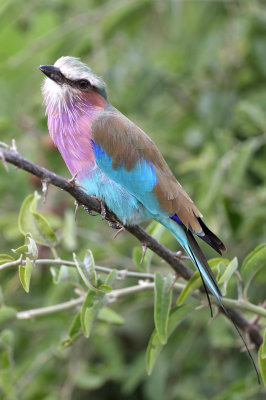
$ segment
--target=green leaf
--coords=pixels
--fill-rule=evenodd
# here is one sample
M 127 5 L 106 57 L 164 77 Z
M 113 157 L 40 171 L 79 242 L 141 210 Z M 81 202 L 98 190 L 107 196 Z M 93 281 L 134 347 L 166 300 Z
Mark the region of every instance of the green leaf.
M 1 308 L 0 306 L 0 325 L 4 324 L 5 323 L 13 320 L 16 319 L 16 315 L 17 313 L 16 309 L 15 309 L 11 307 L 6 306 L 2 306 Z
M 263 267 L 266 265 L 266 244 L 261 244 L 252 251 L 244 260 L 241 269 L 242 277 L 244 281 L 245 282 L 246 282 L 251 278 L 253 278 L 256 273 Z
M 222 289 L 222 293 L 224 296 L 226 295 L 227 287 L 229 281 L 236 270 L 237 270 L 238 266 L 238 260 L 235 256 L 226 268 L 225 271 L 222 275 L 218 281 L 218 284 L 222 284 L 223 285 L 221 291 Z
M 36 242 L 45 246 L 51 247 L 55 246 L 57 241 L 56 236 L 46 219 L 40 214 L 36 212 L 37 202 L 40 197 L 36 191 L 34 194 L 28 196 L 24 201 L 21 207 L 18 220 L 18 226 L 21 233 L 25 235 L 30 233 L 32 237 Z
M 95 269 L 95 263 L 93 255 L 91 251 L 92 250 L 87 250 L 85 256 L 83 260 L 84 268 L 84 272 L 87 278 L 92 284 L 94 286 L 98 285 L 97 284 L 97 275 Z
M 104 307 L 102 308 L 101 308 L 98 315 L 98 319 L 112 324 L 119 325 L 123 325 L 124 323 L 124 318 L 121 316 L 116 312 L 110 308 L 108 307 Z
M 134 248 L 133 253 L 133 260 L 134 262 L 136 267 L 139 271 L 146 272 L 150 270 L 151 263 L 154 256 L 154 252 L 153 252 L 149 249 L 147 249 L 142 264 L 140 264 L 140 263 L 142 256 L 142 252 L 141 248 L 138 246 Z M 146 230 L 151 236 L 157 240 L 161 240 L 160 239 L 165 229 L 162 225 L 155 221 L 152 221 L 149 225 Z
M 0 265 L 14 261 L 14 258 L 11 256 L 7 254 L 0 254 Z
M 33 260 L 36 260 L 38 257 L 38 249 L 36 243 L 33 239 L 30 234 L 27 234 L 25 238 L 25 244 L 21 246 L 16 249 L 13 249 L 12 251 L 18 254 L 22 254 L 26 255 Z
M 50 270 L 51 274 L 53 278 L 53 283 L 57 285 L 58 284 L 65 281 L 77 282 L 79 279 L 79 275 L 76 269 L 65 265 L 61 265 L 60 268 L 56 267 L 51 267 Z
M 191 293 L 192 293 L 202 285 L 202 281 L 200 275 L 198 271 L 196 271 L 191 277 L 181 292 L 177 300 L 177 305 L 179 306 L 183 304 L 187 297 L 191 295 Z
M 25 244 L 27 245 L 28 249 L 28 254 L 32 260 L 33 258 L 35 261 L 38 257 L 38 249 L 35 240 L 30 236 L 32 235 L 28 234 L 25 239 Z
M 155 363 L 163 347 L 163 345 L 159 337 L 156 328 L 153 332 L 149 341 L 146 353 L 146 367 L 148 375 L 150 375 L 153 369 Z M 181 307 L 177 306 L 172 309 L 170 313 L 167 330 L 168 339 L 178 325 L 193 311 L 193 307 L 190 305 L 182 305 Z
M 266 330 L 265 328 L 264 335 L 264 339 L 262 344 L 260 347 L 258 355 L 259 362 L 262 379 L 265 387 L 266 387 Z
M 217 265 L 221 263 L 224 263 L 226 267 L 227 266 L 228 266 L 230 262 L 228 259 L 221 257 L 217 257 L 213 258 L 209 260 L 208 259 L 208 263 L 211 269 L 214 270 Z
M 110 293 L 112 291 L 112 287 L 109 285 L 103 284 L 102 283 L 99 287 L 100 290 L 106 293 Z
M 81 335 L 81 325 L 80 310 L 75 316 L 71 324 L 69 331 L 69 337 L 61 342 L 60 347 L 62 349 L 64 349 L 72 345 Z
M 89 273 L 89 272 L 86 266 L 78 260 L 76 255 L 77 254 L 73 253 L 73 259 L 74 261 L 81 278 L 82 278 L 83 281 L 88 288 L 96 293 L 105 293 L 105 291 L 104 289 L 102 290 L 94 286 L 93 285 L 90 280 Z
M 168 320 L 171 306 L 172 296 L 172 292 L 171 287 L 173 278 L 171 274 L 168 274 L 167 277 L 162 277 L 160 273 L 157 272 L 155 275 L 155 295 L 154 316 L 155 326 L 161 343 L 166 344 L 168 339 L 167 332 Z
M 81 327 L 80 314 L 80 310 L 75 316 L 72 322 L 69 332 L 69 336 L 72 338 L 80 331 Z
M 116 269 L 112 269 L 114 270 L 110 271 L 105 280 L 104 284 L 110 286 L 113 284 L 117 277 L 117 271 Z
M 177 305 L 182 305 L 187 298 L 197 289 L 202 286 L 202 280 L 200 275 L 198 271 L 196 271 L 191 277 L 188 281 L 186 285 L 181 292 L 177 300 Z M 227 264 L 229 264 L 229 260 L 219 257 L 212 259 L 208 261 L 208 263 L 212 271 L 216 274 L 220 269 L 221 266 L 224 270 Z
M 94 322 L 97 317 L 101 307 L 104 305 L 104 297 L 93 291 L 89 291 L 85 300 L 81 308 L 80 315 L 80 317 L 81 327 L 85 337 L 89 338 L 93 325 Z
M 21 283 L 24 289 L 29 294 L 30 282 L 33 266 L 32 262 L 27 256 L 25 267 L 23 266 L 19 266 L 19 275 Z
M 27 245 L 23 245 L 17 248 L 18 249 L 13 249 L 12 251 L 18 254 L 24 254 L 28 253 L 28 247 Z

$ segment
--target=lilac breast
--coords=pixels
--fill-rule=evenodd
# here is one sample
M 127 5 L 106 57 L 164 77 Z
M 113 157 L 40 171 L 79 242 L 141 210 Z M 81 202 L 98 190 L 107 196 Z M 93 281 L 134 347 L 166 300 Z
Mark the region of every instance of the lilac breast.
M 93 167 L 95 163 L 95 159 L 92 148 L 91 139 L 91 129 L 93 121 L 98 118 L 99 113 L 103 111 L 103 108 L 83 101 L 72 101 L 61 105 L 51 107 L 47 106 L 48 122 L 49 133 L 60 152 L 69 170 L 72 175 L 79 174 L 84 174 L 89 169 Z

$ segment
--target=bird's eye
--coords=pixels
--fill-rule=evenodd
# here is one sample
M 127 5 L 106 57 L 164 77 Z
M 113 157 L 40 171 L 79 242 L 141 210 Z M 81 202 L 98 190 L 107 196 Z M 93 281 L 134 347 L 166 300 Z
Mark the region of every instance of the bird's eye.
M 79 80 L 77 83 L 79 88 L 83 90 L 84 90 L 90 87 L 91 86 L 89 82 L 89 81 L 82 79 L 84 80 Z

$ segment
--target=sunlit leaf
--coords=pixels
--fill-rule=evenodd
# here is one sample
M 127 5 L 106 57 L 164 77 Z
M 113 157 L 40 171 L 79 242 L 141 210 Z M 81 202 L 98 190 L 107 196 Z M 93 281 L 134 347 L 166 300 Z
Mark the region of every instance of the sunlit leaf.
M 236 270 L 237 270 L 238 266 L 238 260 L 235 256 L 233 259 L 226 268 L 225 271 L 218 280 L 218 284 L 222 285 L 222 289 L 221 289 L 224 296 L 226 295 L 227 287 L 229 281 Z
M 155 291 L 154 314 L 154 318 L 156 330 L 161 343 L 166 344 L 168 336 L 167 334 L 168 320 L 171 306 L 172 296 L 172 292 L 171 287 L 173 278 L 171 274 L 168 274 L 167 277 L 162 277 L 161 273 L 155 273 Z
M 29 293 L 30 283 L 33 266 L 32 262 L 27 256 L 25 266 L 19 266 L 19 275 L 21 283 L 26 293 Z
M 191 277 L 188 281 L 185 286 L 182 290 L 177 300 L 177 305 L 182 305 L 186 299 L 188 297 L 197 289 L 202 285 L 202 281 L 200 275 L 198 271 L 196 271 Z
M 252 251 L 244 260 L 242 264 L 241 269 L 242 276 L 244 281 L 246 281 L 249 279 L 250 275 L 253 275 L 261 268 L 266 265 L 266 244 L 261 244 Z
M 118 274 L 116 269 L 112 269 L 112 271 L 110 271 L 110 272 L 107 276 L 104 282 L 105 285 L 111 286 L 113 284 L 117 277 L 117 273 Z
M 104 307 L 100 309 L 100 310 L 97 318 L 102 321 L 117 325 L 123 325 L 124 323 L 124 318 L 112 309 L 108 307 Z
M 92 250 L 87 250 L 84 258 L 83 261 L 84 269 L 83 267 L 84 272 L 86 275 L 87 279 L 91 282 L 93 286 L 96 286 L 97 282 L 97 275 L 95 269 L 95 263 L 93 255 L 91 251 Z
M 84 336 L 88 338 L 90 336 L 91 332 L 94 322 L 96 319 L 100 310 L 104 305 L 104 297 L 98 293 L 97 293 L 93 291 L 89 291 L 82 305 L 80 313 L 80 318 L 81 326 Z
M 90 280 L 89 273 L 88 269 L 87 268 L 83 263 L 79 261 L 75 253 L 73 253 L 73 259 L 74 261 L 81 278 L 82 278 L 83 281 L 88 288 L 96 293 L 105 293 L 104 287 L 103 289 L 100 289 L 94 286 Z
M 54 247 L 57 241 L 56 236 L 52 229 L 45 218 L 40 214 L 36 212 L 37 202 L 40 197 L 36 192 L 33 194 L 28 196 L 24 201 L 21 207 L 18 220 L 18 226 L 21 233 L 25 235 L 30 233 L 32 237 L 37 243 L 50 247 Z
M 266 244 L 262 244 L 257 247 L 245 258 L 241 267 L 241 275 L 245 283 L 245 287 L 244 291 L 246 297 L 247 296 L 247 292 L 250 284 L 252 280 L 258 271 L 266 265 Z
M 161 342 L 156 329 L 153 332 L 149 341 L 146 353 L 146 367 L 148 375 L 150 375 L 153 369 L 155 363 L 163 347 L 163 345 Z M 193 311 L 193 307 L 190 305 L 182 305 L 181 307 L 177 306 L 172 309 L 170 313 L 167 330 L 167 335 L 168 339 L 178 325 Z
M 76 269 L 65 265 L 61 265 L 58 269 L 58 267 L 51 267 L 50 270 L 51 273 L 53 278 L 53 283 L 55 284 L 59 284 L 60 282 L 67 281 L 77 282 L 79 279 L 79 275 Z
M 0 265 L 14 261 L 14 258 L 11 256 L 7 254 L 0 254 Z

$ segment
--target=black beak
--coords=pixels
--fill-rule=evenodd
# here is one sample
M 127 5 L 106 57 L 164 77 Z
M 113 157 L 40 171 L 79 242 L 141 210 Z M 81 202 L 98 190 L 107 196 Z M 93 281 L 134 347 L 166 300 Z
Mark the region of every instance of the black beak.
M 39 68 L 47 77 L 55 81 L 56 83 L 61 84 L 64 82 L 64 77 L 59 68 L 56 67 L 52 65 L 41 65 Z

